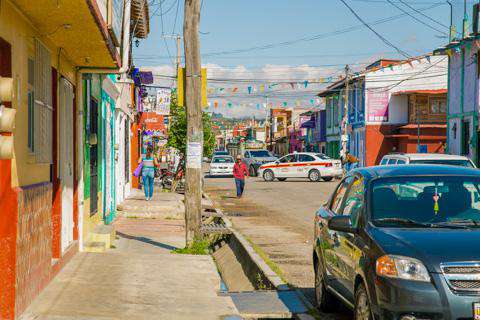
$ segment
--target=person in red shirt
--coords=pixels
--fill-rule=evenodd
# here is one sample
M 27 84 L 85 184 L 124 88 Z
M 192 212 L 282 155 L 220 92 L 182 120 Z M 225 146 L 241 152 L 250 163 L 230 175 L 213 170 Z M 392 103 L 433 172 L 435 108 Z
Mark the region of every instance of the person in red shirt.
M 233 169 L 233 175 L 235 179 L 237 198 L 241 198 L 242 195 L 245 187 L 245 177 L 249 177 L 249 173 L 246 165 L 242 160 L 241 156 L 239 154 L 236 159 L 236 162 Z

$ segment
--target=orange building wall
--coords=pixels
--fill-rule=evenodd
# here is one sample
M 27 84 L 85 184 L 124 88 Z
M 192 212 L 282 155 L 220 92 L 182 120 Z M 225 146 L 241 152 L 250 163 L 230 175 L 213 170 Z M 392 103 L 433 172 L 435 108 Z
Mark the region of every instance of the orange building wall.
M 379 163 L 384 155 L 392 151 L 395 142 L 391 139 L 384 136 L 391 134 L 392 130 L 398 126 L 388 125 L 366 125 L 366 139 L 365 141 L 366 145 L 366 149 L 365 166 L 373 166 Z
M 16 241 L 18 218 L 17 196 L 12 187 L 12 175 L 11 170 L 12 164 L 12 160 L 0 160 L 0 202 L 3 208 L 0 215 L 0 271 L 0 301 L 0 319 L 13 319 L 14 315 L 15 298 L 16 260 Z M 7 77 L 12 77 L 11 60 L 11 45 L 0 37 L 0 76 Z M 11 107 L 11 103 L 5 103 L 6 107 Z

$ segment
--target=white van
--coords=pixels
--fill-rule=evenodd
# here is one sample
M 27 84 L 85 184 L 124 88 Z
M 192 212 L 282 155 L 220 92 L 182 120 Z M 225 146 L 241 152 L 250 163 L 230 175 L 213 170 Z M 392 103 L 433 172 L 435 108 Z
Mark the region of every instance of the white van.
M 475 164 L 466 156 L 453 155 L 445 154 L 421 153 L 394 153 L 386 155 L 382 159 L 379 165 L 421 164 L 430 164 L 451 165 L 458 166 L 471 167 L 476 168 Z

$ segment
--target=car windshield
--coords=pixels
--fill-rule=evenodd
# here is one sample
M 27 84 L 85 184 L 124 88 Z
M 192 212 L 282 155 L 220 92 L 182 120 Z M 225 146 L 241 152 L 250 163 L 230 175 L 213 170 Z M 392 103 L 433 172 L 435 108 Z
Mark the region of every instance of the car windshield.
M 226 151 L 217 151 L 213 154 L 216 155 L 228 155 L 230 154 Z
M 480 178 L 460 176 L 438 176 L 434 177 L 406 177 L 382 178 L 374 181 L 371 188 L 372 194 L 371 219 L 375 225 L 400 227 L 452 227 L 465 226 L 480 227 Z
M 254 151 L 250 151 L 251 156 L 254 157 L 272 157 L 272 155 L 266 150 L 252 150 Z
M 320 153 L 316 154 L 316 156 L 323 160 L 330 160 L 331 158 L 324 154 Z
M 232 157 L 215 157 L 212 162 L 215 163 L 233 163 L 234 161 Z
M 453 160 L 441 159 L 435 160 L 431 159 L 427 160 L 414 160 L 410 161 L 410 164 L 428 164 L 449 165 L 458 166 L 469 167 L 473 167 L 471 162 L 468 160 Z

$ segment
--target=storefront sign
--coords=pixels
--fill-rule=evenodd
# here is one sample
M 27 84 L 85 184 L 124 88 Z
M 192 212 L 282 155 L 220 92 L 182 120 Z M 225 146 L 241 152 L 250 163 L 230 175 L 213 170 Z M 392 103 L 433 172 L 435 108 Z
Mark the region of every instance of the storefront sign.
M 160 115 L 154 112 L 143 112 L 141 118 L 141 122 L 145 124 L 145 130 L 165 131 L 164 116 Z
M 171 92 L 171 89 L 159 88 L 156 93 L 156 110 L 155 108 L 156 113 L 160 114 L 161 115 L 169 115 L 170 113 Z
M 375 90 L 367 90 L 368 112 L 368 116 L 367 121 L 372 122 L 388 122 L 389 116 L 389 92 L 381 89 Z

